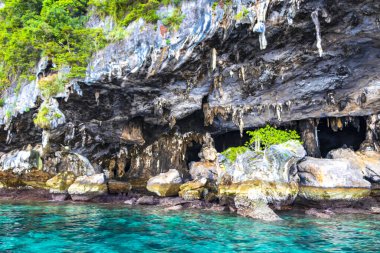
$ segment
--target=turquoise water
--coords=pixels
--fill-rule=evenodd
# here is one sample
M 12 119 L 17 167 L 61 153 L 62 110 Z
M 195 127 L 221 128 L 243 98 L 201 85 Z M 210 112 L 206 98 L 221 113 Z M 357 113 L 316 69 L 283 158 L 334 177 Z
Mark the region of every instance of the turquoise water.
M 285 213 L 281 214 L 284 221 L 273 223 L 253 220 L 246 218 L 209 212 L 191 211 L 166 211 L 156 208 L 131 208 L 121 205 L 96 205 L 40 203 L 29 204 L 3 203 L 0 206 L 0 252 L 143 252 L 300 252 L 380 252 L 380 216 L 352 215 L 342 215 L 329 219 L 320 219 L 307 217 L 303 214 L 291 213 Z

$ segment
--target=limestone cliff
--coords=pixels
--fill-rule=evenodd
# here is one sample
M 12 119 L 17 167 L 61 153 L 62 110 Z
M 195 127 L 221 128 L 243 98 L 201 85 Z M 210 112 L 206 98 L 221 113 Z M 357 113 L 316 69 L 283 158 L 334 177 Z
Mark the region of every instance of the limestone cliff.
M 160 21 L 156 24 L 149 24 L 140 19 L 125 28 L 129 35 L 124 39 L 97 52 L 89 63 L 85 79 L 72 80 L 63 93 L 44 101 L 35 81 L 23 85 L 17 95 L 10 89 L 5 95 L 5 104 L 0 110 L 0 151 L 6 153 L 16 150 L 34 149 L 40 151 L 45 171 L 57 173 L 66 170 L 68 161 L 88 164 L 97 172 L 107 171 L 109 178 L 144 180 L 173 168 L 186 173 L 189 161 L 195 160 L 202 145 L 212 145 L 212 138 L 231 132 L 262 126 L 267 123 L 299 129 L 309 155 L 316 156 L 320 155 L 317 133 L 318 122 L 325 120 L 330 128 L 337 131 L 349 125 L 359 126 L 358 117 L 366 117 L 362 130 L 366 130 L 364 148 L 377 149 L 377 140 L 380 105 L 380 3 L 372 0 L 352 1 L 290 0 L 283 1 L 271 0 L 236 0 L 227 5 L 224 1 L 198 0 L 182 2 L 181 9 L 185 17 L 178 30 L 168 30 Z M 49 124 L 42 129 L 33 124 L 36 113 L 45 105 L 49 110 Z M 87 26 L 109 29 L 111 20 L 93 16 Z M 49 63 L 42 58 L 35 74 L 38 78 L 48 76 Z M 162 7 L 160 11 L 169 11 L 172 6 Z

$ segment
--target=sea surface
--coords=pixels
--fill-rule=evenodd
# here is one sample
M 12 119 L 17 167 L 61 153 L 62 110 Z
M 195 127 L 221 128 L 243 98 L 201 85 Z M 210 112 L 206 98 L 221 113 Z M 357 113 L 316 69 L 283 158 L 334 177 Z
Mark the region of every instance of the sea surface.
M 330 219 L 320 219 L 307 216 L 301 213 L 289 212 L 279 214 L 284 220 L 280 222 L 263 222 L 233 215 L 211 212 L 190 210 L 180 211 L 166 211 L 161 208 L 154 208 L 130 207 L 118 204 L 67 204 L 45 203 L 12 203 L 0 202 L 0 252 L 37 252 L 41 253 L 52 252 L 204 252 L 361 252 L 380 252 L 380 215 L 337 215 Z

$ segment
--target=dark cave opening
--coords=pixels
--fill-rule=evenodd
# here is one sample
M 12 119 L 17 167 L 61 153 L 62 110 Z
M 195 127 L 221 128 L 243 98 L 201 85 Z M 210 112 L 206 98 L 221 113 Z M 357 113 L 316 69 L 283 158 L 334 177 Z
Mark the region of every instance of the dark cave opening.
M 326 157 L 327 153 L 332 150 L 344 147 L 351 148 L 356 151 L 360 148 L 360 144 L 365 140 L 366 130 L 366 123 L 364 117 L 356 117 L 355 119 L 356 123 L 351 122 L 347 122 L 347 126 L 343 121 L 343 128 L 336 131 L 332 130 L 331 123 L 325 118 L 320 120 L 318 126 L 318 140 L 321 153 L 322 157 Z
M 244 131 L 243 137 L 241 137 L 240 132 L 240 131 L 231 131 L 226 133 L 218 134 L 213 136 L 216 150 L 219 152 L 221 152 L 231 147 L 243 146 L 250 138 Z
M 200 152 L 202 148 L 202 145 L 194 141 L 192 141 L 187 147 L 185 157 L 186 164 L 188 164 L 191 162 L 196 162 L 200 161 L 200 159 L 198 155 Z

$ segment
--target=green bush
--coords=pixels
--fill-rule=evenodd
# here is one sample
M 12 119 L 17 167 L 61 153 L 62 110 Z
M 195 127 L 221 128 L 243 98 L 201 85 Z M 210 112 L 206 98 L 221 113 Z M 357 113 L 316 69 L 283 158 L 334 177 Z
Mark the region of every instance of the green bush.
M 60 78 L 58 74 L 54 74 L 40 79 L 38 83 L 38 86 L 42 93 L 45 98 L 49 98 L 54 96 L 64 91 L 64 90 L 66 79 L 61 77 Z
M 5 99 L 1 98 L 0 99 L 0 107 L 4 107 L 5 103 Z
M 238 156 L 244 153 L 249 150 L 249 148 L 244 146 L 239 146 L 237 147 L 231 147 L 222 152 L 221 154 L 225 156 L 229 161 L 234 162 L 235 162 Z
M 48 117 L 49 112 L 49 108 L 45 106 L 42 106 L 39 110 L 36 117 L 33 120 L 34 124 L 39 127 L 43 129 L 49 129 L 50 127 L 50 121 Z
M 181 13 L 181 9 L 179 8 L 175 8 L 173 12 L 168 16 L 162 19 L 163 24 L 171 29 L 175 30 L 179 30 L 178 29 L 182 23 L 182 22 L 185 17 L 186 16 Z
M 286 142 L 290 140 L 294 140 L 299 141 L 300 137 L 295 130 L 283 130 L 277 129 L 266 124 L 266 127 L 258 129 L 254 131 L 247 131 L 246 133 L 251 137 L 249 141 L 244 145 L 246 146 L 231 147 L 222 152 L 225 157 L 232 162 L 236 161 L 237 156 L 246 152 L 246 151 L 251 149 L 257 151 L 261 152 L 266 148 L 272 145 L 280 144 Z
M 266 125 L 266 127 L 258 129 L 254 131 L 247 131 L 247 133 L 251 138 L 246 144 L 247 147 L 254 148 L 257 150 L 262 150 L 272 145 L 278 144 L 286 142 L 290 140 L 300 140 L 300 137 L 298 133 L 294 130 L 283 130 L 277 129 L 268 125 Z

